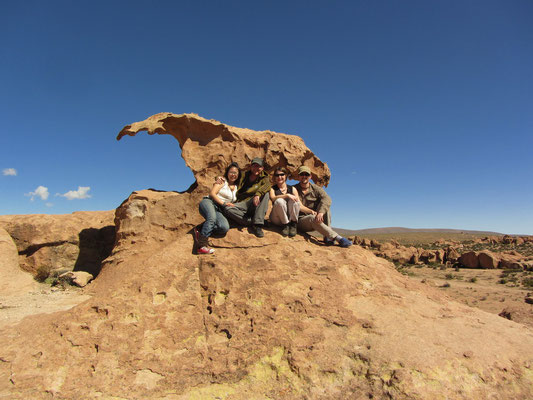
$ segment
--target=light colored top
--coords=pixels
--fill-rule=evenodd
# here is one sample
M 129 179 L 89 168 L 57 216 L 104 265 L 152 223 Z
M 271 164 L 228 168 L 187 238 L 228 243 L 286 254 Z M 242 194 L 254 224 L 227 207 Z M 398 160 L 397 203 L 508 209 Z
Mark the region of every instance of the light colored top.
M 235 185 L 234 189 L 232 191 L 227 182 L 224 182 L 224 184 L 220 189 L 217 194 L 218 197 L 225 203 L 229 202 L 230 203 L 235 203 L 236 201 L 237 186 Z

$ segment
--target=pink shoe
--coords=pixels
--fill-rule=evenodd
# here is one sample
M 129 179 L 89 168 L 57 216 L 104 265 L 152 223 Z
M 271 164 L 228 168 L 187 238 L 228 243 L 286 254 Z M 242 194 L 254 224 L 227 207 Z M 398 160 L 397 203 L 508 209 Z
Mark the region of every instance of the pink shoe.
M 206 246 L 201 246 L 203 247 L 198 248 L 197 253 L 200 254 L 212 254 L 216 251 L 215 250 Z

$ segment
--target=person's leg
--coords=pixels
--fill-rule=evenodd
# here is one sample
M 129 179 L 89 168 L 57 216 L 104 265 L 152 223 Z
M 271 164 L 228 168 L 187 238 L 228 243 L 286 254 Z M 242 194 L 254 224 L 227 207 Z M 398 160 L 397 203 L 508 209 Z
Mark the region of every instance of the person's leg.
M 240 202 L 231 207 L 224 207 L 224 211 L 227 217 L 237 223 L 244 226 L 248 226 L 250 224 L 249 220 L 246 216 L 248 209 L 248 202 Z
M 307 232 L 315 230 L 322 234 L 325 238 L 330 239 L 334 239 L 339 235 L 334 231 L 330 227 L 323 223 L 316 223 L 314 215 L 307 215 L 298 219 L 298 229 L 303 232 Z
M 296 236 L 297 232 L 298 215 L 299 215 L 301 204 L 300 202 L 296 202 L 293 200 L 289 200 L 288 203 L 289 228 L 288 233 L 288 237 L 292 237 Z
M 270 221 L 276 225 L 285 225 L 289 223 L 289 220 L 287 214 L 287 203 L 285 199 L 277 199 L 274 203 L 270 215 Z
M 201 215 L 205 218 L 205 222 L 203 224 L 201 229 L 200 234 L 205 237 L 210 237 L 215 227 L 217 218 L 216 213 L 215 205 L 211 198 L 205 198 L 200 201 L 199 207 L 199 211 Z
M 269 199 L 269 193 L 266 193 L 261 199 L 260 203 L 255 209 L 252 220 L 253 225 L 264 225 L 264 221 L 266 213 L 268 209 Z M 253 201 L 251 201 L 252 206 L 253 208 Z
M 224 235 L 229 229 L 229 223 L 227 219 L 221 212 L 217 210 L 216 213 L 216 223 L 213 232 L 218 235 Z
M 300 210 L 301 206 L 301 202 L 296 202 L 292 200 L 288 200 L 287 205 L 289 220 L 292 221 L 298 221 L 298 217 Z

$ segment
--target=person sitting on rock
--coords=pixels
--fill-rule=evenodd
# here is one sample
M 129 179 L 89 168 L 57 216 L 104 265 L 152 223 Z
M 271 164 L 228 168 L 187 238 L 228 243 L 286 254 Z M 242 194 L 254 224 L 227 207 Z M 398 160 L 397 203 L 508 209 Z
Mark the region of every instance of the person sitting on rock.
M 264 237 L 263 227 L 266 213 L 268 208 L 269 196 L 271 185 L 268 175 L 264 171 L 264 162 L 262 158 L 254 158 L 251 163 L 250 170 L 241 176 L 238 182 L 237 203 L 224 206 L 224 212 L 229 218 L 241 225 L 248 226 L 252 226 L 253 233 L 258 237 Z
M 306 166 L 301 166 L 298 171 L 298 175 L 299 183 L 294 186 L 298 192 L 301 203 L 300 212 L 297 228 L 302 232 L 317 231 L 323 235 L 325 244 L 332 245 L 337 241 L 341 247 L 348 247 L 352 245 L 351 241 L 337 234 L 330 226 L 330 215 L 329 211 L 331 204 L 331 199 L 324 189 L 317 185 L 310 182 L 311 169 Z
M 270 200 L 272 201 L 273 205 L 270 215 L 270 220 L 273 224 L 278 225 L 283 227 L 282 234 L 284 236 L 294 237 L 297 232 L 298 215 L 299 215 L 301 203 L 300 202 L 297 190 L 293 187 L 286 184 L 287 173 L 285 169 L 281 168 L 276 168 L 273 177 L 274 186 L 270 190 Z
M 241 176 L 239 165 L 233 161 L 226 169 L 224 176 L 225 180 L 221 184 L 215 182 L 208 197 L 203 198 L 199 205 L 199 211 L 206 221 L 202 224 L 201 229 L 194 227 L 194 232 L 198 247 L 197 254 L 210 254 L 214 253 L 214 249 L 210 248 L 208 244 L 208 239 L 213 233 L 217 235 L 224 235 L 229 229 L 229 223 L 223 213 L 224 206 L 233 206 L 236 201 L 237 183 Z

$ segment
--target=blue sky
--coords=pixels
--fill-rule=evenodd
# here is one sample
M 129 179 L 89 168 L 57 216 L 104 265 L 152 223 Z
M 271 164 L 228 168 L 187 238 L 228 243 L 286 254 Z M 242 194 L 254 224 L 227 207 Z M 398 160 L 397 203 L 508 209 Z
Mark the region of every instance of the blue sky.
M 141 134 L 115 141 L 123 126 L 159 112 L 191 112 L 235 126 L 259 130 L 267 129 L 301 136 L 313 152 L 330 166 L 333 175 L 327 192 L 333 197 L 333 226 L 355 229 L 390 226 L 487 230 L 533 235 L 533 1 L 520 1 L 225 1 L 98 1 L 49 1 L 2 2 L 0 17 L 0 124 L 0 214 L 68 213 L 79 210 L 107 210 L 116 208 L 132 191 L 141 189 L 184 190 L 194 179 L 181 157 L 177 142 L 171 136 Z

